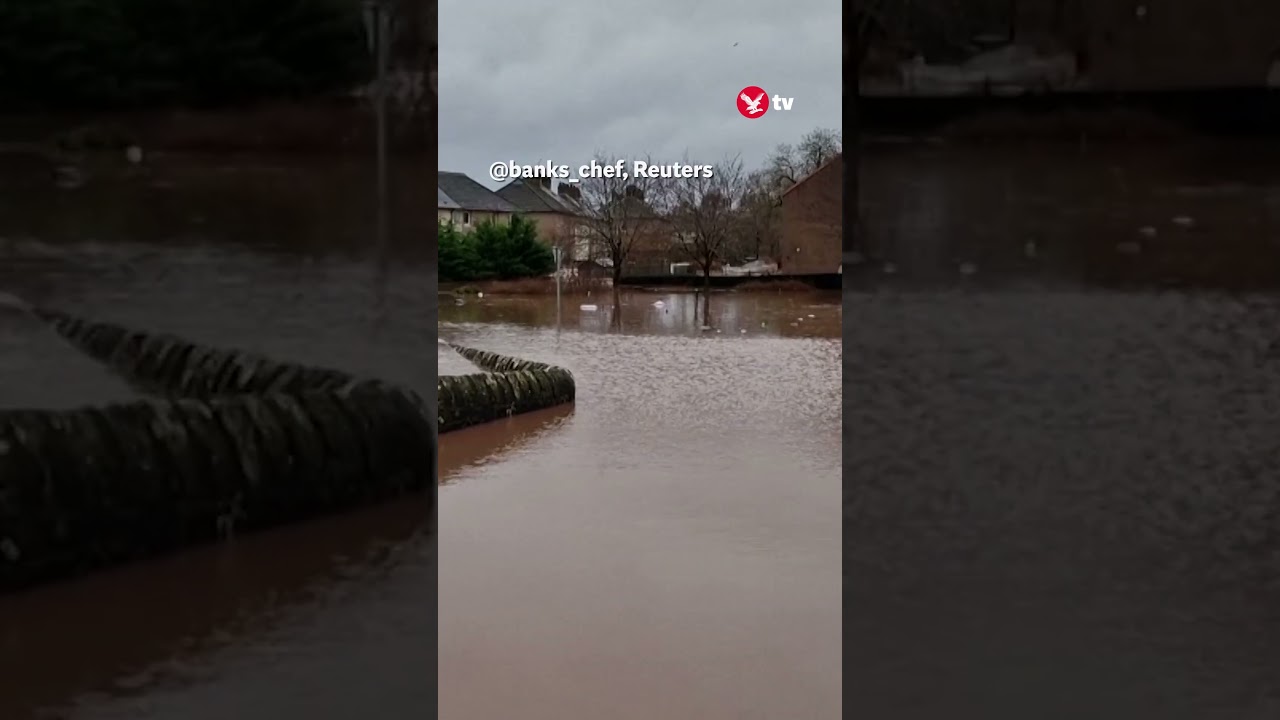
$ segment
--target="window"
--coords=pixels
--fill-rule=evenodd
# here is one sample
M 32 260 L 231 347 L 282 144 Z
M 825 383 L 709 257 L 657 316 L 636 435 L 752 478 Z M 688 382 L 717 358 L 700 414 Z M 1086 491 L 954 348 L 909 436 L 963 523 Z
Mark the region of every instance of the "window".
M 463 211 L 462 216 L 463 217 L 462 224 L 464 225 L 471 225 L 471 213 Z

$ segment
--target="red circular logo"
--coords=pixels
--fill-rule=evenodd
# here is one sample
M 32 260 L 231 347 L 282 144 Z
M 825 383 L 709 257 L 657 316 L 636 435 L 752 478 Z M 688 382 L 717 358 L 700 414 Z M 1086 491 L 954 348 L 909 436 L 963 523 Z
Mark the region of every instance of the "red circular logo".
M 739 92 L 736 103 L 738 111 L 746 118 L 755 119 L 763 116 L 769 108 L 769 101 L 766 93 L 762 88 L 755 86 L 748 86 Z

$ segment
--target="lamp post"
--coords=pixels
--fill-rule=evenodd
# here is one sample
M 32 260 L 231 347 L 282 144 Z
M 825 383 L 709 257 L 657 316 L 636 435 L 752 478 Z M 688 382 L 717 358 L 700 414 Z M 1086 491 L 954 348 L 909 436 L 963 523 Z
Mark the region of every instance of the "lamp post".
M 563 248 L 558 244 L 552 246 L 552 249 L 555 265 L 556 298 L 557 320 L 557 331 L 559 330 L 561 322 L 561 275 Z
M 370 52 L 374 55 L 376 75 L 374 94 L 376 150 L 376 203 L 377 222 L 376 239 L 378 263 L 377 294 L 380 314 L 390 263 L 389 233 L 387 133 L 387 83 L 391 21 L 391 12 L 385 0 L 364 0 L 364 21 Z

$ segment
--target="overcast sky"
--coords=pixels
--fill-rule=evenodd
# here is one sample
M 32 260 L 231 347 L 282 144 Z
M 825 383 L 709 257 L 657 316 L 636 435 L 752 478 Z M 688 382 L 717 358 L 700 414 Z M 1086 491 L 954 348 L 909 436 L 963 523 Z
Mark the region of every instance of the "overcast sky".
M 439 168 L 465 173 L 491 187 L 501 186 L 487 177 L 489 164 L 505 159 L 527 164 L 547 160 L 576 167 L 590 160 L 597 150 L 616 157 L 652 154 L 656 162 L 679 161 L 687 149 L 691 161 L 713 163 L 726 154 L 740 154 L 748 170 L 759 166 L 777 143 L 794 142 L 814 127 L 841 127 L 841 6 L 836 0 L 653 0 L 643 3 L 594 0 L 562 0 L 544 3 L 509 0 L 441 0 L 439 7 Z M 742 88 L 753 85 L 795 101 L 791 111 L 768 110 L 763 117 L 748 120 L 738 113 L 735 100 Z

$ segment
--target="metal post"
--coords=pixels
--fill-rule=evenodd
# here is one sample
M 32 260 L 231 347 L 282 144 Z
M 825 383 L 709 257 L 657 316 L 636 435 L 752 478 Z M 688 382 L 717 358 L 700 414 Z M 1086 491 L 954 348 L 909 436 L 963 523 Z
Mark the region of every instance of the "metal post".
M 387 119 L 388 74 L 391 14 L 383 0 L 366 0 L 365 16 L 371 48 L 374 55 L 376 75 L 374 94 L 376 151 L 376 220 L 377 284 L 376 291 L 379 319 L 382 313 L 390 266 L 389 202 Z
M 563 248 L 556 244 L 553 248 L 553 254 L 555 262 L 556 303 L 557 315 L 557 331 L 559 331 L 561 323 L 561 273 Z

